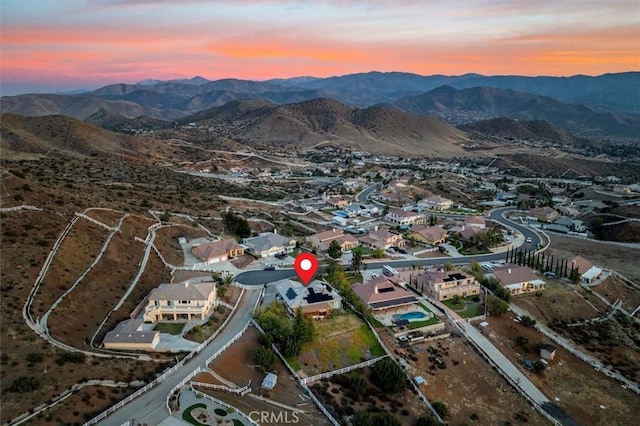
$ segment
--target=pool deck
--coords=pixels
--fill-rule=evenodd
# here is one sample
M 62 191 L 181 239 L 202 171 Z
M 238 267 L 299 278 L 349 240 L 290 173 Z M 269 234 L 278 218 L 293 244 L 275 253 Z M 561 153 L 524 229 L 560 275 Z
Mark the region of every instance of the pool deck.
M 392 320 L 394 315 L 400 315 L 405 314 L 411 312 L 421 312 L 425 314 L 425 318 L 416 318 L 416 320 L 422 321 L 432 317 L 433 313 L 425 310 L 421 307 L 416 304 L 412 305 L 409 305 L 399 308 L 396 310 L 382 314 L 377 314 L 374 316 L 386 326 L 393 326 Z

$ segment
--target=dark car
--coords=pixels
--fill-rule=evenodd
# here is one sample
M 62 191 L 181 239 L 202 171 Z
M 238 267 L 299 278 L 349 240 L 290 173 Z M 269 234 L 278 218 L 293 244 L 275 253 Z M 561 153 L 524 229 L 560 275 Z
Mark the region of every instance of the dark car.
M 277 268 L 273 265 L 269 265 L 264 268 L 265 271 L 273 271 Z

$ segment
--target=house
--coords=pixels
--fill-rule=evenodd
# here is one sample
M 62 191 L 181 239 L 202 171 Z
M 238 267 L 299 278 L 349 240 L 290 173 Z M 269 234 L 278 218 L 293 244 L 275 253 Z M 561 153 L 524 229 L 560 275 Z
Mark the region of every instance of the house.
M 357 247 L 359 244 L 358 240 L 350 234 L 345 234 L 343 229 L 334 229 L 309 236 L 309 241 L 312 246 L 322 251 L 326 251 L 333 240 L 337 240 L 340 245 L 343 252 Z
M 485 229 L 486 227 L 486 222 L 484 218 L 477 216 L 469 216 L 465 218 L 465 227 L 472 227 L 480 229 Z
M 399 278 L 395 277 L 380 276 L 365 283 L 357 283 L 352 286 L 352 289 L 364 303 L 368 305 L 373 311 L 379 311 L 395 309 L 396 310 L 400 307 L 410 305 L 417 302 L 415 295 L 404 288 L 403 283 Z
M 244 248 L 239 245 L 234 239 L 225 239 L 201 244 L 193 246 L 191 250 L 193 255 L 202 261 L 207 264 L 219 263 L 244 254 Z
M 558 219 L 559 215 L 557 211 L 550 207 L 536 207 L 528 211 L 528 217 L 532 217 L 536 219 L 541 222 L 547 222 L 551 223 Z
M 569 266 L 572 270 L 577 269 L 580 276 L 580 282 L 583 284 L 590 284 L 601 276 L 602 272 L 602 269 L 594 265 L 590 262 L 580 256 L 576 256 L 569 264 Z
M 271 256 L 281 253 L 290 253 L 296 248 L 296 240 L 293 238 L 281 235 L 274 232 L 269 232 L 267 233 L 261 233 L 259 236 L 243 239 L 243 243 L 246 247 L 246 251 L 259 258 Z
M 546 283 L 535 274 L 532 269 L 528 267 L 509 264 L 509 265 L 502 266 L 493 270 L 492 273 L 510 293 L 510 294 L 515 295 L 537 291 L 544 290 Z
M 412 228 L 409 234 L 408 233 L 408 238 L 424 244 L 437 245 L 441 244 L 445 242 L 447 237 L 447 231 L 440 226 L 420 226 Z
M 439 301 L 452 299 L 455 296 L 463 297 L 476 295 L 480 294 L 480 285 L 473 275 L 468 274 L 461 270 L 446 271 L 441 269 L 428 271 L 424 274 L 418 276 L 416 282 L 416 288 L 421 290 L 422 292 Z
M 421 208 L 431 210 L 436 210 L 441 211 L 449 209 L 453 206 L 453 201 L 443 197 L 439 196 L 433 196 L 420 200 L 417 205 Z
M 369 247 L 374 249 L 378 248 L 387 249 L 391 247 L 405 247 L 405 242 L 403 236 L 399 234 L 392 233 L 387 229 L 380 229 L 371 232 L 365 236 L 364 236 L 359 239 L 361 246 Z
M 409 226 L 422 220 L 427 220 L 419 214 L 414 212 L 408 211 L 398 208 L 391 208 L 385 218 L 386 221 L 396 224 Z
M 342 208 L 350 204 L 351 204 L 351 200 L 343 197 L 341 196 L 324 196 L 323 201 L 328 205 L 335 208 Z
M 216 293 L 216 284 L 213 282 L 203 282 L 191 283 L 187 281 L 186 282 L 177 284 L 161 284 L 149 294 L 143 317 L 144 321 L 153 323 L 165 320 L 205 320 L 207 316 L 215 305 Z
M 543 344 L 545 345 L 541 345 L 539 349 L 541 358 L 547 361 L 552 361 L 555 357 L 557 348 L 555 346 L 547 344 Z
M 138 350 L 147 351 L 155 349 L 160 341 L 160 332 L 148 330 L 143 331 L 143 321 L 140 320 L 130 319 L 121 322 L 111 331 L 106 334 L 103 340 L 102 344 L 105 349 L 124 350 Z
M 276 300 L 282 301 L 291 315 L 294 315 L 297 309 L 301 309 L 305 317 L 316 319 L 322 319 L 330 317 L 334 310 L 342 308 L 342 298 L 330 285 L 319 280 L 315 280 L 305 286 L 299 282 L 288 279 L 284 279 L 276 282 L 275 286 L 277 291 Z
M 262 382 L 261 385 L 264 389 L 269 390 L 271 390 L 276 386 L 277 382 L 277 378 L 276 374 L 269 372 L 265 377 Z

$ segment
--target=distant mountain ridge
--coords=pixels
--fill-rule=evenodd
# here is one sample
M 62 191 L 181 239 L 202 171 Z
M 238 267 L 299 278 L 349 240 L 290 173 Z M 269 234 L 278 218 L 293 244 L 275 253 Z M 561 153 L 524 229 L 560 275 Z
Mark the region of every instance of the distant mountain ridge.
M 525 120 L 547 120 L 572 132 L 582 132 L 586 126 L 590 133 L 603 136 L 632 135 L 638 130 L 637 123 L 640 118 L 640 72 L 610 74 L 594 77 L 585 76 L 561 77 L 485 76 L 477 74 L 454 76 L 435 75 L 427 76 L 398 72 L 371 72 L 327 78 L 299 77 L 261 81 L 226 79 L 212 81 L 199 77 L 166 81 L 146 80 L 136 84 L 112 84 L 88 93 L 73 95 L 23 95 L 2 97 L 2 111 L 31 116 L 62 114 L 84 120 L 101 110 L 131 118 L 142 116 L 166 120 L 177 120 L 194 113 L 240 99 L 262 99 L 283 105 L 321 98 L 330 98 L 355 107 L 364 108 L 380 104 L 416 114 L 434 114 L 456 125 L 472 121 L 503 116 Z M 554 117 L 550 116 L 549 107 L 553 110 Z

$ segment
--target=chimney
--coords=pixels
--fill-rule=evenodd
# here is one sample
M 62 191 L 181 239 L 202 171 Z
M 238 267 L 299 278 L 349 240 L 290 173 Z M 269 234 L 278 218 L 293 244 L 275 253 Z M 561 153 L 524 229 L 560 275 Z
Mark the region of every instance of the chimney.
M 511 274 L 511 268 L 508 269 L 508 274 Z
M 188 281 L 184 283 L 184 286 L 187 287 L 189 286 L 189 282 Z
M 276 234 L 277 234 L 277 229 L 274 228 L 273 233 Z
M 378 288 L 378 287 L 376 284 L 374 287 L 374 294 L 378 294 L 379 293 Z

